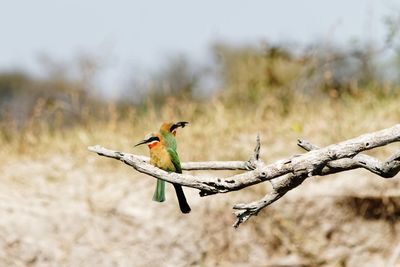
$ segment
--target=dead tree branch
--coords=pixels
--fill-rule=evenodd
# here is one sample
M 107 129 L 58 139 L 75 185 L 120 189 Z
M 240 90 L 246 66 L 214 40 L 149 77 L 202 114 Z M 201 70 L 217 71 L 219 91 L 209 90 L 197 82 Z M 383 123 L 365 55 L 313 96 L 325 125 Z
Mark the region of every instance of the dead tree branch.
M 300 185 L 307 177 L 327 175 L 357 168 L 363 168 L 385 178 L 394 177 L 400 170 L 400 151 L 396 153 L 383 162 L 370 156 L 359 154 L 360 152 L 400 141 L 400 123 L 392 127 L 379 131 L 367 134 L 322 148 L 316 146 L 304 140 L 299 140 L 297 144 L 308 152 L 290 157 L 267 165 L 259 158 L 260 148 L 259 136 L 257 136 L 257 145 L 251 158 L 247 161 L 226 161 L 192 162 L 182 163 L 182 170 L 242 170 L 246 172 L 227 177 L 211 176 L 197 176 L 186 174 L 168 173 L 149 164 L 147 157 L 111 150 L 98 146 L 88 147 L 89 150 L 103 156 L 120 160 L 140 172 L 168 182 L 178 183 L 182 185 L 200 190 L 200 195 L 203 196 L 234 191 L 269 180 L 273 187 L 272 191 L 260 200 L 251 203 L 234 205 L 237 220 L 234 226 L 236 227 L 257 213 L 262 209 L 276 201 L 289 191 Z
M 358 154 L 352 158 L 347 158 L 335 161 L 329 162 L 325 168 L 321 171 L 324 175 L 358 168 L 364 168 L 384 178 L 391 178 L 397 174 L 400 170 L 400 151 L 387 158 L 384 162 L 382 162 L 370 156 L 362 154 Z M 307 151 L 319 149 L 319 147 L 312 144 L 305 140 L 298 139 L 298 145 Z

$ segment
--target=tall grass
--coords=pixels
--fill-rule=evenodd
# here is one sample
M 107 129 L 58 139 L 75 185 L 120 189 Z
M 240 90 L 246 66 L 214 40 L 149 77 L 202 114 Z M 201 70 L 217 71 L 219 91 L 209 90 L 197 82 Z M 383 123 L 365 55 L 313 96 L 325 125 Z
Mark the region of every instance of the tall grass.
M 0 131 L 0 142 L 3 154 L 29 155 L 50 151 L 79 151 L 87 145 L 97 143 L 120 148 L 131 148 L 131 144 L 148 132 L 155 130 L 165 120 L 186 120 L 191 122 L 191 131 L 183 131 L 190 145 L 193 150 L 190 157 L 201 160 L 211 157 L 230 157 L 243 156 L 242 143 L 251 144 L 257 132 L 261 133 L 264 141 L 273 144 L 279 139 L 295 138 L 301 135 L 311 135 L 320 143 L 331 143 L 365 131 L 374 130 L 398 122 L 399 115 L 398 101 L 400 97 L 399 83 L 386 81 L 373 72 L 361 73 L 365 66 L 374 64 L 374 54 L 359 64 L 347 59 L 353 54 L 341 51 L 293 53 L 289 48 L 273 46 L 255 47 L 236 47 L 221 44 L 214 46 L 216 78 L 221 81 L 220 88 L 206 98 L 195 98 L 196 82 L 201 79 L 201 73 L 196 73 L 187 61 L 175 61 L 162 73 L 155 76 L 147 95 L 138 103 L 125 98 L 113 102 L 96 97 L 88 84 L 71 80 L 59 75 L 54 78 L 36 79 L 24 74 L 3 74 L 0 78 Z M 209 153 L 204 151 L 203 146 L 210 147 Z M 232 151 L 225 146 L 238 147 Z

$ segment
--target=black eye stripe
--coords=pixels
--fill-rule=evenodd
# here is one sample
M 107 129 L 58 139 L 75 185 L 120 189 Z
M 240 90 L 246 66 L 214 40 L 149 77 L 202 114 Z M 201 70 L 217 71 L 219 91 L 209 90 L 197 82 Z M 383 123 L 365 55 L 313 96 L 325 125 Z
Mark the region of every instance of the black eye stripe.
M 147 144 L 148 143 L 155 141 L 160 141 L 159 137 L 155 136 L 152 137 L 147 140 Z

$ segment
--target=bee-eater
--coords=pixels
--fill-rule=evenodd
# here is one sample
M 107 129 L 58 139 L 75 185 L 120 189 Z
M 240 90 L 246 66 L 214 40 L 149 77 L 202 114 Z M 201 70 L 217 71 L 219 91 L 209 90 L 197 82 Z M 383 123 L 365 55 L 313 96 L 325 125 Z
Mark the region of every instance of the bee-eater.
M 165 132 L 160 129 L 160 133 L 152 133 L 148 135 L 140 142 L 136 146 L 143 144 L 147 144 L 150 150 L 150 163 L 155 166 L 164 170 L 170 172 L 182 173 L 182 171 L 178 154 L 176 150 L 176 142 L 174 136 L 174 131 L 178 127 L 184 127 L 186 123 L 184 124 L 179 124 L 181 126 L 176 126 L 177 124 L 171 124 L 169 128 L 171 131 Z M 191 211 L 190 207 L 187 202 L 181 185 L 173 183 L 179 203 L 180 209 L 183 213 L 188 213 Z M 153 199 L 155 201 L 161 202 L 165 201 L 165 181 L 161 180 L 157 180 L 156 190 L 154 194 Z
M 184 121 L 183 122 L 179 122 L 175 123 L 169 122 L 163 123 L 160 127 L 160 128 L 159 132 L 163 135 L 165 139 L 164 139 L 168 146 L 176 150 L 177 148 L 176 141 L 174 137 L 176 136 L 176 132 L 177 128 L 181 127 L 183 128 L 189 123 Z
M 162 142 L 165 147 L 170 149 L 176 152 L 172 154 L 177 154 L 177 145 L 175 140 L 176 132 L 177 128 L 181 127 L 184 128 L 189 122 L 179 122 L 175 123 L 169 122 L 165 122 L 160 126 L 159 133 L 163 136 Z M 158 179 L 157 182 L 155 191 L 153 197 L 153 201 L 161 202 L 165 201 L 165 181 Z M 183 191 L 180 185 L 175 185 L 174 183 L 174 187 L 179 201 L 180 195 L 184 195 Z M 178 159 L 179 162 L 179 156 Z

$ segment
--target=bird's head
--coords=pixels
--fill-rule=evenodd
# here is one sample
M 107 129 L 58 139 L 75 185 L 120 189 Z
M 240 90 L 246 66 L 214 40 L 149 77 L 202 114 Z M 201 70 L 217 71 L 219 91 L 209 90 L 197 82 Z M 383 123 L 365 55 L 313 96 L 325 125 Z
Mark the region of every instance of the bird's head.
M 181 127 L 183 128 L 190 122 L 183 121 L 181 122 L 175 122 L 177 123 L 170 122 L 166 122 L 161 125 L 160 130 L 160 131 L 164 131 L 172 133 L 175 137 L 176 136 L 176 132 L 177 128 Z
M 162 140 L 162 136 L 158 133 L 149 133 L 151 134 L 147 134 L 142 141 L 138 142 L 135 146 L 135 147 L 146 143 L 150 150 L 151 149 L 158 145 Z

